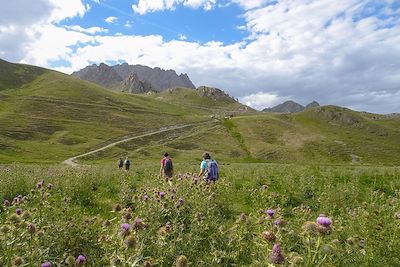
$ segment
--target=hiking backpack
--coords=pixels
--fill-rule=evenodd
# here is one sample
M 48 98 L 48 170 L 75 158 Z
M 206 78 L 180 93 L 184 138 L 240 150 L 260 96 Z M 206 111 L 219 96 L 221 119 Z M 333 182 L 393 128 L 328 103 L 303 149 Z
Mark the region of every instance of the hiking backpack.
M 130 165 L 130 160 L 125 160 L 125 165 Z
M 171 173 L 173 168 L 172 161 L 171 159 L 167 158 L 166 157 L 164 164 L 164 171 L 167 173 Z
M 218 167 L 217 162 L 214 160 L 211 160 L 207 161 L 207 174 L 206 179 L 208 180 L 212 180 L 214 181 L 218 179 L 219 178 Z

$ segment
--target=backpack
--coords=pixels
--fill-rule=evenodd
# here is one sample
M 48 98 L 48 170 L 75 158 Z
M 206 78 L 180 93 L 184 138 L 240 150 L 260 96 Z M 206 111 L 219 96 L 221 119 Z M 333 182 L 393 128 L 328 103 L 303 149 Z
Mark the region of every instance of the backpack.
M 214 160 L 208 160 L 207 163 L 207 172 L 206 179 L 208 180 L 212 180 L 214 181 L 218 179 L 219 177 L 218 166 L 216 161 Z
M 164 171 L 167 173 L 171 173 L 173 168 L 172 161 L 171 159 L 167 158 L 166 157 L 164 164 Z
M 130 165 L 130 160 L 125 160 L 125 165 Z
M 123 165 L 123 161 L 121 160 L 122 159 L 118 160 L 118 166 L 122 166 Z

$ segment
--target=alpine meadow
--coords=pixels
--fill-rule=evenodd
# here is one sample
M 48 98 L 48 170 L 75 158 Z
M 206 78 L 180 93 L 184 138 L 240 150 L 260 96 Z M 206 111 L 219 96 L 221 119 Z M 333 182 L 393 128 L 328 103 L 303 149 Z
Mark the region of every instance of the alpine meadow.
M 0 267 L 279 267 L 319 267 L 400 266 L 400 61 L 400 3 L 394 1 L 344 0 L 195 0 L 40 0 L 34 1 L 14 0 L 0 3 Z

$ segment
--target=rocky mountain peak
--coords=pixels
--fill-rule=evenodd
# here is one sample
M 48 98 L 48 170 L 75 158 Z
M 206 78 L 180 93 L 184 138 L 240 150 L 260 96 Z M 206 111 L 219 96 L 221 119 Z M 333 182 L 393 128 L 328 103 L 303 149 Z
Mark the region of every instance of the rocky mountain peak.
M 308 109 L 309 108 L 318 107 L 321 105 L 316 101 L 312 101 L 311 103 L 307 104 L 305 108 Z
M 293 101 L 290 100 L 271 108 L 267 108 L 262 111 L 266 112 L 270 112 L 289 113 L 293 113 L 302 111 L 306 108 L 303 106 Z
M 230 96 L 222 90 L 217 88 L 209 87 L 205 86 L 201 86 L 196 89 L 199 96 L 203 97 L 207 97 L 213 99 L 214 101 L 225 100 L 226 100 L 234 102 L 235 100 Z
M 158 67 L 152 68 L 141 65 L 130 65 L 126 63 L 116 65 L 111 67 L 104 63 L 100 63 L 100 66 L 92 65 L 72 74 L 72 75 L 98 84 L 105 87 L 118 90 L 126 90 L 131 92 L 135 92 L 139 89 L 132 90 L 132 84 L 139 84 L 136 80 L 136 78 L 147 88 L 150 88 L 155 91 L 163 91 L 169 88 L 180 87 L 195 89 L 195 87 L 186 73 L 178 75 L 174 70 L 165 70 Z M 133 72 L 137 77 L 129 77 Z M 122 85 L 120 83 L 124 81 Z

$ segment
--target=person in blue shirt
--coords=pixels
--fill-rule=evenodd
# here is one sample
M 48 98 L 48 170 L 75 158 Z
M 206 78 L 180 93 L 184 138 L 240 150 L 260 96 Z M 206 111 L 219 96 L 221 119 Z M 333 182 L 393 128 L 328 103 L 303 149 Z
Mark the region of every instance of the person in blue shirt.
M 210 153 L 206 152 L 202 155 L 203 159 L 200 165 L 200 171 L 198 175 L 200 177 L 204 176 L 202 177 L 204 178 L 206 182 L 215 182 L 219 177 L 218 169 L 218 165 L 216 161 L 215 160 L 211 158 Z

